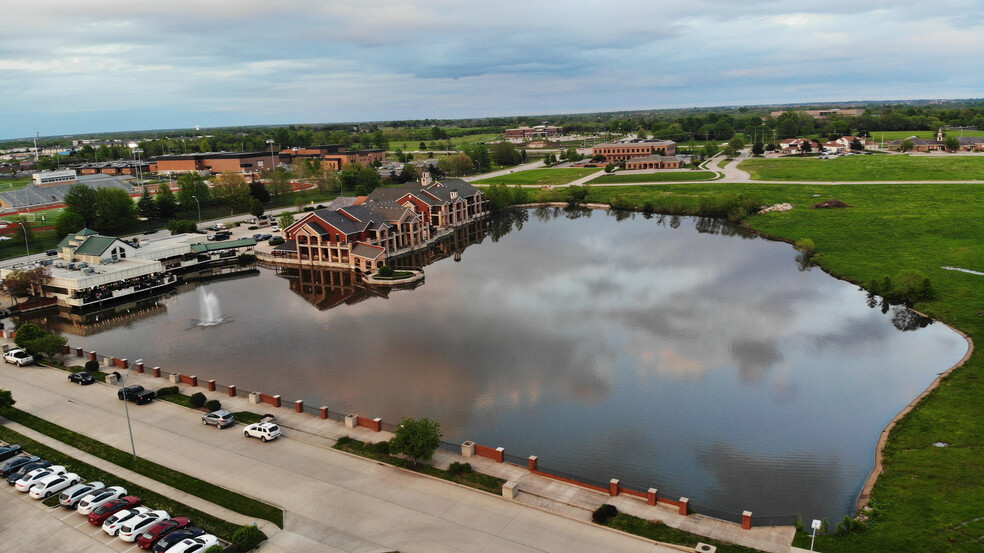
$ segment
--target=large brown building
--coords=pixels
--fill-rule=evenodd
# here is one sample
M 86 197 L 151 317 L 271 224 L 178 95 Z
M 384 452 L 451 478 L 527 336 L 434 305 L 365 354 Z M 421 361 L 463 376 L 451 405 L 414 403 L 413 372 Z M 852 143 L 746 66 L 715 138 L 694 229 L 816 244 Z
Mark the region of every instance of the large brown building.
M 563 127 L 539 125 L 532 127 L 526 126 L 505 130 L 505 139 L 522 139 L 559 137 L 563 135 Z
M 292 158 L 304 158 L 321 160 L 324 165 L 340 171 L 346 164 L 354 162 L 367 167 L 371 166 L 375 161 L 384 162 L 386 157 L 385 150 L 381 149 L 358 150 L 348 151 L 343 145 L 324 145 L 305 148 L 299 148 L 283 150 L 280 155 L 286 155 Z
M 603 155 L 606 161 L 627 161 L 632 158 L 643 157 L 655 154 L 666 156 L 672 156 L 676 154 L 676 143 L 668 140 L 636 140 L 625 142 L 603 143 L 595 145 L 593 149 L 594 155 Z
M 674 155 L 670 156 L 665 156 L 658 154 L 654 154 L 646 156 L 633 158 L 626 161 L 626 169 L 631 170 L 658 169 L 679 169 L 682 165 L 682 160 L 678 157 Z
M 805 110 L 802 112 L 818 120 L 823 120 L 828 118 L 832 115 L 837 115 L 855 117 L 859 117 L 864 114 L 865 109 L 846 109 L 830 108 L 832 109 L 816 110 Z M 770 113 L 771 117 L 776 118 L 787 112 L 785 111 L 775 111 Z
M 290 159 L 282 154 L 261 151 L 259 152 L 216 152 L 170 155 L 160 156 L 151 161 L 151 171 L 161 173 L 209 172 L 216 174 L 228 171 L 248 174 L 257 173 L 262 170 L 269 170 Z

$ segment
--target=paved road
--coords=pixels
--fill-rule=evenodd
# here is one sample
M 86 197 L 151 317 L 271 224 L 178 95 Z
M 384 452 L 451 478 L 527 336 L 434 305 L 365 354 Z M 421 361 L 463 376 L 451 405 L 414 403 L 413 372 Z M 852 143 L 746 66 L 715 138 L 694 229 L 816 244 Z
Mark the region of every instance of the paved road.
M 481 493 L 296 440 L 283 439 L 268 443 L 244 439 L 238 431 L 205 427 L 186 409 L 164 402 L 129 409 L 139 456 L 285 508 L 285 530 L 270 538 L 267 551 L 339 551 L 362 552 L 393 551 L 462 552 L 469 551 L 562 552 L 593 551 L 668 552 L 672 549 Z M 130 449 L 124 414 L 113 388 L 101 385 L 80 387 L 68 384 L 63 371 L 39 368 L 4 366 L 0 370 L 3 387 L 12 391 L 19 408 L 124 450 Z M 25 544 L 24 553 L 55 550 L 48 546 L 33 548 L 21 532 L 35 533 L 34 527 L 3 527 L 0 539 L 7 544 L 7 534 Z

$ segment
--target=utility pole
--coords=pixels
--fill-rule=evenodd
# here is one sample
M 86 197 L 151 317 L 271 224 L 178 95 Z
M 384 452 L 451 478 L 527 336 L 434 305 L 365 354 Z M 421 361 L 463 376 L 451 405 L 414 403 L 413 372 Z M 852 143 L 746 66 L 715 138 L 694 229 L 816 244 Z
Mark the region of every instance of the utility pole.
M 39 137 L 39 133 L 40 132 L 36 131 L 36 135 L 34 139 L 34 161 L 37 162 L 39 161 L 39 155 L 38 146 L 37 142 Z

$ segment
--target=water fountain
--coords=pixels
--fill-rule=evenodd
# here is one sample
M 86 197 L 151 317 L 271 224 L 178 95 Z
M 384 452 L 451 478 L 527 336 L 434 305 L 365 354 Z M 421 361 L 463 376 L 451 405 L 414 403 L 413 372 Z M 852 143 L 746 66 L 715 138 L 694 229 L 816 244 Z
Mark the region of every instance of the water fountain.
M 211 291 L 204 287 L 199 288 L 200 318 L 196 326 L 215 326 L 227 321 L 223 315 L 219 304 L 218 297 Z

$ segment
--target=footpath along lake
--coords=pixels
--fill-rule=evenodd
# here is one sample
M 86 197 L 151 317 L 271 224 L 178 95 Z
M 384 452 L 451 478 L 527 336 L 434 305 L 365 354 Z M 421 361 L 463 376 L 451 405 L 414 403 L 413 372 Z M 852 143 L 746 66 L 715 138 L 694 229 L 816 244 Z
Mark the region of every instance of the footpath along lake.
M 188 291 L 163 299 L 157 313 L 88 337 L 69 337 L 73 345 L 228 384 L 318 406 L 398 423 L 401 417 L 429 417 L 441 422 L 446 441 L 472 440 L 519 457 L 538 455 L 540 467 L 603 483 L 614 477 L 637 489 L 658 488 L 661 495 L 689 497 L 698 512 L 736 517 L 747 508 L 757 516 L 802 515 L 805 520 L 828 517 L 833 523 L 849 513 L 872 466 L 879 432 L 900 410 L 964 355 L 968 343 L 944 325 L 927 321 L 902 308 L 885 306 L 853 285 L 801 265 L 792 246 L 744 234 L 725 221 L 541 208 L 502 216 L 490 222 L 484 240 L 425 267 L 426 279 L 420 287 L 375 295 L 353 288 L 317 285 L 342 273 L 261 269 L 259 275 L 207 284 L 228 321 L 212 327 L 194 327 L 200 312 L 200 294 Z

